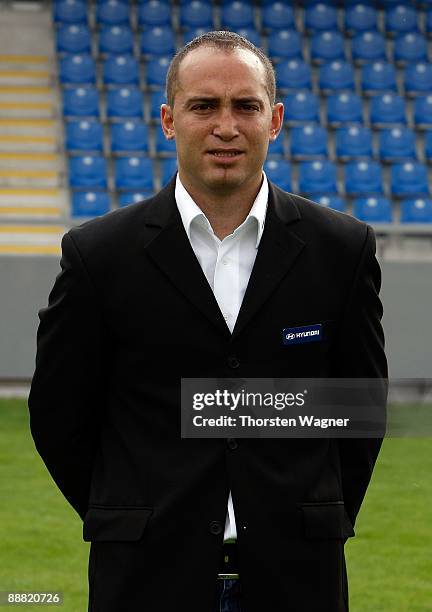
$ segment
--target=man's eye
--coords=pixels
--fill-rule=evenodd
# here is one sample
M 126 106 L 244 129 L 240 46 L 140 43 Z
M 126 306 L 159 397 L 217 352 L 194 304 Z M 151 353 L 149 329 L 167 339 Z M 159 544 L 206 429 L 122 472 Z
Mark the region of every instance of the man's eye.
M 253 111 L 258 111 L 259 109 L 257 106 L 253 105 L 246 104 L 242 104 L 241 107 L 243 110 L 252 112 Z
M 192 110 L 196 110 L 201 111 L 209 110 L 211 107 L 211 105 L 209 104 L 200 104 L 192 107 Z

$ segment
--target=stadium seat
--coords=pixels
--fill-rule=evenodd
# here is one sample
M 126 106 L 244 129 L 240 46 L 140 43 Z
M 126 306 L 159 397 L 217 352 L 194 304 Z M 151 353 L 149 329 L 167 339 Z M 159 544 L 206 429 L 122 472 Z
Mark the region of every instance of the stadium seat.
M 402 125 L 406 124 L 406 118 L 405 99 L 394 93 L 386 93 L 384 94 L 375 96 L 370 100 L 369 114 L 371 125 L 374 127 L 384 126 L 390 124 L 398 124 Z
M 152 159 L 145 157 L 141 157 L 134 156 L 130 157 L 121 157 L 115 160 L 114 180 L 116 189 L 120 190 L 151 191 L 154 189 L 153 169 Z
M 409 159 L 416 159 L 416 142 L 414 132 L 409 128 L 401 126 L 382 130 L 379 135 L 379 154 L 382 161 L 394 162 Z
M 405 161 L 407 162 L 393 164 L 391 168 L 391 191 L 394 196 L 399 197 L 421 194 L 425 194 L 429 193 L 427 172 L 426 166 L 420 162 L 412 161 Z
M 57 30 L 56 35 L 56 49 L 58 53 L 70 53 L 74 54 L 87 53 L 91 53 L 91 37 L 89 28 L 84 24 L 70 24 L 68 25 L 64 25 Z
M 157 90 L 159 91 L 154 91 L 150 93 L 150 120 L 155 120 L 160 121 L 160 109 L 161 105 L 167 102 L 164 90 Z
M 388 34 L 396 35 L 402 33 L 414 31 L 418 30 L 417 17 L 417 13 L 416 9 L 401 2 L 401 3 L 394 7 L 388 8 L 385 12 L 385 29 Z
M 118 201 L 119 207 L 123 207 L 139 202 L 148 198 L 152 195 L 151 191 L 147 192 L 139 191 L 137 192 L 123 192 L 119 194 Z
M 88 54 L 68 55 L 62 58 L 59 63 L 59 77 L 60 81 L 63 85 L 90 84 L 95 84 L 96 78 L 96 69 L 94 59 Z
M 432 93 L 431 95 L 421 96 L 416 97 L 414 101 L 413 112 L 413 117 L 416 128 L 425 128 L 432 127 Z
M 383 186 L 381 166 L 379 163 L 368 160 L 362 160 L 360 161 L 354 161 L 350 162 L 345 165 L 345 190 L 348 195 L 357 195 L 379 194 L 383 192 Z
M 407 65 L 405 69 L 404 80 L 404 84 L 405 92 L 410 95 L 423 94 L 429 94 L 432 90 L 432 64 L 425 62 L 419 62 L 417 63 L 412 63 Z
M 113 154 L 138 153 L 147 153 L 149 148 L 148 137 L 148 131 L 147 126 L 144 121 L 136 120 L 128 120 L 112 124 L 111 129 L 111 150 Z
M 108 0 L 97 4 L 96 5 L 96 23 L 103 26 L 126 25 L 130 25 L 130 13 L 128 5 L 118 0 Z
M 57 2 L 53 5 L 54 13 L 54 20 L 56 23 L 73 24 L 86 24 L 88 20 L 87 4 L 81 0 L 65 0 L 61 2 Z
M 63 114 L 66 118 L 71 117 L 99 117 L 100 112 L 99 105 L 99 93 L 96 87 L 90 86 L 85 87 L 76 87 L 63 90 Z
M 343 160 L 361 158 L 369 158 L 373 157 L 373 143 L 371 130 L 363 126 L 359 125 L 358 126 L 342 127 L 337 129 L 335 136 L 335 149 L 337 158 Z
M 77 120 L 68 122 L 65 126 L 65 148 L 69 153 L 74 152 L 102 152 L 103 148 L 103 133 L 102 124 L 96 120 Z
M 432 8 L 431 8 L 426 11 L 425 18 L 425 32 L 430 36 L 432 33 Z
M 170 26 L 171 22 L 172 9 L 170 3 L 160 0 L 151 0 L 137 5 L 137 15 L 138 25 L 141 27 Z
M 123 118 L 143 118 L 143 95 L 140 89 L 136 87 L 122 87 L 108 90 L 106 97 L 106 114 L 108 119 Z
M 177 158 L 168 158 L 160 161 L 161 173 L 161 180 L 162 186 L 165 186 L 177 171 Z
M 354 34 L 354 33 L 377 30 L 377 11 L 375 7 L 361 2 L 345 8 L 345 30 L 349 33 Z
M 103 63 L 103 81 L 105 85 L 139 85 L 139 68 L 137 60 L 132 55 L 111 55 Z
M 325 31 L 337 30 L 338 26 L 337 21 L 337 12 L 335 7 L 331 6 L 327 3 L 318 2 L 306 7 L 305 9 L 304 24 L 305 29 L 313 32 L 316 31 Z
M 382 196 L 380 197 L 368 196 L 370 197 L 364 197 L 358 198 L 353 201 L 353 215 L 357 218 L 367 223 L 392 223 L 392 209 L 391 202 L 386 198 Z
M 107 164 L 106 159 L 102 156 L 84 155 L 86 156 L 77 156 L 69 158 L 69 185 L 73 188 L 107 189 Z
M 285 160 L 267 160 L 264 165 L 264 170 L 268 179 L 282 189 L 289 192 L 292 192 L 292 173 L 291 164 Z
M 314 195 L 313 198 L 314 202 L 324 207 L 331 208 L 338 211 L 342 212 L 346 212 L 346 204 L 344 200 L 340 196 L 334 195 L 324 195 L 320 194 L 318 195 Z
M 301 35 L 295 30 L 278 29 L 280 30 L 275 30 L 269 35 L 268 42 L 268 54 L 273 59 L 277 59 L 302 58 L 303 54 Z
M 271 30 L 284 29 L 290 29 L 295 28 L 294 15 L 293 7 L 282 2 L 273 2 L 262 7 L 262 24 L 263 28 Z
M 290 131 L 290 151 L 292 156 L 296 159 L 300 159 L 321 157 L 325 157 L 328 155 L 327 144 L 327 130 L 321 126 L 312 124 L 303 126 L 293 127 Z
M 294 125 L 298 123 L 311 122 L 320 122 L 320 112 L 319 101 L 316 95 L 309 91 L 303 91 L 294 94 L 290 94 L 284 98 L 283 102 L 285 111 L 284 116 L 284 121 Z
M 150 56 L 165 56 L 174 54 L 175 50 L 175 39 L 173 30 L 167 26 L 158 26 L 152 28 L 146 29 L 141 33 L 140 42 L 140 52 L 145 55 Z
M 99 34 L 99 54 L 133 54 L 133 36 L 131 28 L 128 26 L 110 26 L 102 28 Z
M 254 27 L 254 17 L 252 5 L 246 2 L 234 1 L 222 5 L 221 17 L 222 29 L 230 29 Z
M 331 93 L 337 91 L 350 90 L 354 90 L 355 86 L 354 75 L 354 70 L 351 64 L 343 60 L 337 60 L 323 64 L 319 70 L 319 87 L 322 93 Z
M 346 124 L 363 123 L 363 108 L 361 99 L 356 94 L 348 92 L 341 93 L 329 96 L 327 103 L 327 120 L 330 125 L 335 126 Z
M 146 79 L 147 85 L 152 87 L 163 88 L 165 87 L 166 76 L 168 69 L 170 61 L 170 57 L 161 57 L 159 58 L 155 58 L 148 61 L 146 67 Z
M 311 79 L 311 65 L 301 60 L 297 59 L 293 59 L 279 63 L 275 66 L 277 85 L 281 90 L 291 90 L 296 91 L 300 89 L 310 89 L 312 84 Z
M 269 143 L 268 152 L 268 157 L 283 157 L 285 154 L 285 135 L 283 129 L 279 134 L 276 140 Z
M 429 198 L 409 198 L 401 202 L 401 217 L 400 219 L 402 223 L 432 223 L 432 200 Z
M 185 28 L 195 28 L 200 27 L 209 30 L 214 30 L 213 6 L 211 3 L 200 0 L 194 0 L 180 6 L 180 25 Z
M 396 80 L 396 72 L 393 64 L 383 61 L 377 61 L 363 66 L 361 72 L 361 87 L 364 93 L 368 94 L 383 93 L 387 91 L 396 91 L 397 87 Z
M 351 43 L 351 52 L 353 61 L 359 64 L 374 61 L 387 59 L 385 40 L 383 36 L 379 32 L 373 31 L 365 31 L 355 35 Z
M 424 36 L 417 32 L 409 32 L 398 36 L 394 42 L 394 61 L 401 63 L 412 62 L 427 61 L 427 44 Z
M 106 214 L 110 209 L 110 195 L 105 191 L 86 191 L 82 192 L 72 192 L 72 208 L 71 213 L 72 217 L 92 217 Z
M 299 189 L 300 193 L 309 194 L 337 194 L 336 167 L 332 162 L 327 160 L 315 160 L 313 161 L 304 161 L 299 163 Z
M 326 62 L 339 59 L 345 59 L 345 45 L 343 36 L 337 31 L 325 31 L 316 33 L 312 36 L 310 44 L 310 52 L 312 61 L 317 62 Z
M 254 28 L 238 28 L 240 29 L 236 29 L 236 34 L 237 33 L 245 38 L 256 46 L 258 47 L 262 47 L 262 41 L 261 36 L 258 31 Z
M 427 131 L 425 132 L 424 141 L 424 154 L 425 158 L 428 162 L 432 162 L 432 131 Z
M 176 144 L 175 140 L 167 140 L 163 132 L 161 125 L 156 126 L 156 132 L 155 145 L 157 154 L 163 156 L 171 156 L 176 155 Z

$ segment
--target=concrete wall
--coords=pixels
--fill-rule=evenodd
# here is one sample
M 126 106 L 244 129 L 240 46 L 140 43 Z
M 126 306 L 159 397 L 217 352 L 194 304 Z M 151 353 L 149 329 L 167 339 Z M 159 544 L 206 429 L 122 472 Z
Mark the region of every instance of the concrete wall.
M 382 264 L 383 279 L 382 296 L 385 311 L 384 323 L 391 377 L 412 378 L 432 378 L 432 263 L 421 263 L 387 262 Z M 1 290 L 0 309 L 0 379 L 29 379 L 33 373 L 38 320 L 37 313 L 38 309 L 46 305 L 49 292 L 60 269 L 58 257 L 7 257 L 0 257 L 0 286 Z

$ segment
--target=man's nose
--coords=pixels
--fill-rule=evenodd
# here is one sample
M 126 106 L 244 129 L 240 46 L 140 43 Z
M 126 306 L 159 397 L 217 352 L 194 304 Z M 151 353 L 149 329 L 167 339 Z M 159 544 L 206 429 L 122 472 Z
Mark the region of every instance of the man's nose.
M 235 115 L 231 109 L 226 108 L 222 108 L 218 114 L 217 117 L 216 123 L 213 130 L 213 134 L 224 140 L 230 140 L 239 134 L 237 122 Z

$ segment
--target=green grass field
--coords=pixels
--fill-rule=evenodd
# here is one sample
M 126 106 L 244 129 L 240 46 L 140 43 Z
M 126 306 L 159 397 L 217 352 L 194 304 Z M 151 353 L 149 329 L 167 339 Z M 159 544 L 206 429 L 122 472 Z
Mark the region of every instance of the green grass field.
M 357 522 L 356 537 L 350 540 L 346 547 L 350 585 L 351 612 L 432 612 L 432 438 L 389 439 L 385 440 L 368 494 Z M 64 604 L 57 609 L 67 612 L 85 612 L 87 608 L 87 570 L 88 544 L 83 542 L 81 521 L 59 493 L 34 449 L 28 428 L 28 415 L 25 400 L 0 400 L 0 590 L 58 590 L 64 594 Z M 19 605 L 20 610 L 41 610 L 49 607 Z

